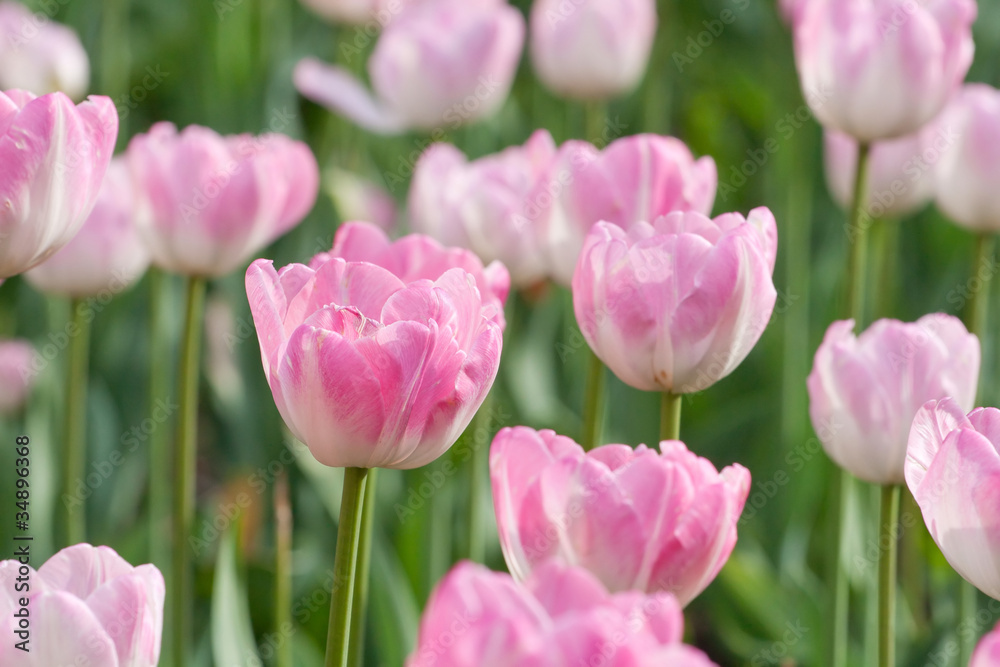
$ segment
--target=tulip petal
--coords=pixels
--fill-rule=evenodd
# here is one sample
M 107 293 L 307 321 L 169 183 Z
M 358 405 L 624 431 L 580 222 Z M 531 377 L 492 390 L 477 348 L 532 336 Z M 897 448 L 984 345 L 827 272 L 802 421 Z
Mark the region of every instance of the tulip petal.
M 338 66 L 331 66 L 313 58 L 304 58 L 296 65 L 293 75 L 295 85 L 300 94 L 315 102 L 343 115 L 365 129 L 380 134 L 398 134 L 406 130 L 405 121 L 373 96 L 350 72 Z
M 12 617 L 3 619 L 0 623 L 5 640 L 0 643 L 0 663 L 6 667 L 52 667 L 66 665 L 98 665 L 102 667 L 118 667 L 120 663 L 113 642 L 102 625 L 84 601 L 71 594 L 60 591 L 42 593 L 31 597 L 29 607 L 31 621 L 29 653 L 15 648 L 14 632 L 17 620 Z

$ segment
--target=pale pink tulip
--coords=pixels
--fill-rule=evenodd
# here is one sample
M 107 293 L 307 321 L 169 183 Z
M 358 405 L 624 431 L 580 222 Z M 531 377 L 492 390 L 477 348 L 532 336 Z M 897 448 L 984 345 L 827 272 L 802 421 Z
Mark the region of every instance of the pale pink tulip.
M 31 367 L 34 356 L 34 350 L 29 342 L 21 340 L 5 340 L 0 342 L 0 415 L 7 415 L 15 413 L 23 407 L 30 392 L 33 381 L 34 373 Z
M 304 5 L 321 17 L 332 22 L 353 25 L 364 25 L 385 26 L 413 0 L 301 0 Z
M 685 606 L 713 580 L 728 559 L 737 541 L 737 523 L 750 489 L 750 473 L 737 463 L 719 473 L 707 460 L 692 454 L 681 441 L 661 441 L 659 452 L 641 445 L 635 450 L 625 445 L 608 445 L 586 452 L 571 439 L 548 432 L 521 427 L 501 429 L 492 443 L 490 461 L 494 503 L 503 552 L 513 577 L 523 581 L 542 564 L 553 559 L 588 569 L 610 590 L 670 591 Z
M 455 566 L 436 587 L 429 600 L 421 621 L 417 647 L 406 663 L 407 667 L 566 667 L 597 665 L 608 667 L 709 667 L 714 665 L 703 653 L 682 643 L 683 617 L 675 597 L 665 593 L 646 595 L 636 591 L 611 594 L 590 574 L 581 568 L 567 568 L 551 562 L 541 567 L 525 585 L 517 585 L 508 574 L 493 572 L 480 565 L 464 561 Z
M 866 142 L 895 138 L 914 133 L 938 114 L 961 84 L 972 61 L 974 48 L 971 27 L 978 11 L 974 0 L 811 0 L 802 3 L 794 29 L 796 59 L 801 85 L 807 101 L 820 123 Z
M 807 380 L 811 421 L 824 448 L 833 461 L 860 479 L 880 485 L 902 484 L 910 426 L 918 410 L 929 400 L 952 396 L 966 410 L 971 409 L 976 394 L 980 365 L 980 344 L 957 318 L 936 312 L 910 324 L 888 319 L 878 320 L 859 336 L 855 337 L 853 319 L 831 323 L 815 356 L 813 368 Z
M 90 66 L 88 57 L 75 30 L 54 21 L 44 14 L 32 12 L 19 2 L 8 0 L 0 2 L 0 90 L 21 89 L 40 95 L 60 91 L 74 99 L 81 99 L 86 93 L 89 84 Z
M 979 642 L 973 655 L 968 667 L 1000 667 L 1000 624 L 989 633 L 984 636 Z
M 414 229 L 439 239 L 443 243 L 472 249 L 485 262 L 500 260 L 509 269 L 514 285 L 527 287 L 546 279 L 549 267 L 542 245 L 541 204 L 552 194 L 542 189 L 549 184 L 545 177 L 556 152 L 555 144 L 547 130 L 537 130 L 523 146 L 510 147 L 499 153 L 469 162 L 461 151 L 449 144 L 440 143 L 432 145 L 417 162 L 409 195 L 410 219 Z
M 134 179 L 138 226 L 157 266 L 175 273 L 213 278 L 232 272 L 253 255 L 298 224 L 311 209 L 318 193 L 319 176 L 316 161 L 306 145 L 280 134 L 220 136 L 211 129 L 192 125 L 179 134 L 173 124 L 160 122 L 147 133 L 134 137 L 128 147 L 128 158 Z
M 498 370 L 502 340 L 501 327 L 494 321 L 495 297 L 482 298 L 475 276 L 460 268 L 450 268 L 437 279 L 405 283 L 389 270 L 368 262 L 349 262 L 335 256 L 310 267 L 294 263 L 276 272 L 270 260 L 256 260 L 247 271 L 246 288 L 261 347 L 264 369 L 278 409 L 291 432 L 308 447 L 319 462 L 334 467 L 416 468 L 432 461 L 449 449 L 471 420 L 490 388 Z
M 340 220 L 363 220 L 373 223 L 384 231 L 391 234 L 396 229 L 399 215 L 395 201 L 391 194 L 379 185 L 356 174 L 342 169 L 331 169 L 328 176 L 324 178 L 325 185 L 332 198 Z
M 294 73 L 295 86 L 302 95 L 341 114 L 370 131 L 391 134 L 411 129 L 444 131 L 490 115 L 506 100 L 519 61 L 524 39 L 524 20 L 520 12 L 502 0 L 437 0 L 433 2 L 412 3 L 382 31 L 368 64 L 368 73 L 374 89 L 374 96 L 347 68 L 327 65 L 312 57 L 299 62 Z
M 52 667 L 64 665 L 91 665 L 105 667 L 155 667 L 159 659 L 163 620 L 164 580 L 159 570 L 153 565 L 131 566 L 110 548 L 79 544 L 59 551 L 36 571 L 16 559 L 0 562 L 0 629 L 5 639 L 0 645 L 0 663 L 6 667 Z M 20 619 L 16 616 L 23 608 L 28 610 L 30 627 L 26 637 L 17 635 Z M 28 638 L 29 653 L 19 650 L 15 643 Z M 27 606 L 21 606 L 21 598 L 25 598 Z M 27 583 L 28 588 L 15 588 Z
M 149 266 L 150 258 L 149 252 L 139 236 L 135 223 L 132 183 L 126 161 L 120 157 L 112 160 L 94 208 L 81 229 L 71 241 L 53 256 L 25 274 L 25 278 L 40 291 L 75 297 L 95 296 L 103 292 L 118 293 L 140 278 Z
M 730 374 L 749 354 L 769 322 L 777 296 L 772 277 L 777 247 L 776 223 L 769 209 L 757 208 L 746 218 L 736 212 L 710 219 L 699 213 L 672 213 L 651 224 L 639 221 L 627 229 L 605 222 L 598 223 L 587 237 L 572 283 L 574 310 L 584 338 L 600 359 L 625 383 L 642 390 L 679 394 L 701 391 Z
M 605 221 L 627 228 L 638 221 L 651 221 L 674 211 L 696 211 L 708 216 L 713 206 L 717 185 L 717 173 L 714 160 L 707 156 L 696 160 L 685 144 L 676 138 L 645 134 L 616 140 L 602 151 L 584 141 L 569 141 L 562 146 L 545 179 L 537 203 L 545 209 L 541 215 L 553 279 L 564 285 L 569 285 L 585 238 L 595 223 Z
M 65 245 L 78 231 L 92 210 L 111 158 L 118 131 L 118 118 L 113 104 L 108 97 L 93 96 L 76 107 L 64 93 L 53 93 L 39 97 L 19 90 L 0 92 L 0 166 L 0 201 L 6 202 L 0 209 L 0 279 L 12 276 L 38 265 Z
M 655 0 L 535 0 L 531 7 L 530 32 L 532 60 L 539 79 L 556 94 L 577 99 L 600 100 L 617 96 L 632 90 L 638 83 L 646 69 L 656 32 L 657 16 Z
M 991 597 L 1000 600 L 1000 515 L 997 511 L 1000 501 L 1000 411 L 994 408 L 977 408 L 967 415 L 963 402 L 947 397 L 929 401 L 920 408 L 912 422 L 905 456 L 905 480 L 921 511 L 929 532 L 950 564 L 961 576 Z

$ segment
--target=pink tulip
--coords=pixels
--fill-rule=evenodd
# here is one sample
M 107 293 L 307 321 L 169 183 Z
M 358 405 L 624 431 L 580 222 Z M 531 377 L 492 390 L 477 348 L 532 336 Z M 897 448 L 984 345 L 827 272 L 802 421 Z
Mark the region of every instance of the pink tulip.
M 179 134 L 173 124 L 162 122 L 153 126 L 149 133 L 133 137 L 128 149 L 128 158 L 136 188 L 137 223 L 157 266 L 176 273 L 216 278 L 234 270 L 254 254 L 297 225 L 314 205 L 318 190 L 318 166 L 307 145 L 279 134 L 222 136 L 207 128 L 191 125 Z
M 50 258 L 25 274 L 26 279 L 40 291 L 76 297 L 94 296 L 104 292 L 117 293 L 141 277 L 150 263 L 149 252 L 141 240 L 135 225 L 132 186 L 128 166 L 124 158 L 114 158 L 111 163 L 94 208 L 81 229 L 71 242 Z
M 499 260 L 510 270 L 512 279 L 517 287 L 528 287 L 545 279 L 549 268 L 542 245 L 541 226 L 541 202 L 551 195 L 543 190 L 549 184 L 544 178 L 557 150 L 547 130 L 537 130 L 523 146 L 510 147 L 499 153 L 470 162 L 454 145 L 440 143 L 432 145 L 417 162 L 409 195 L 410 220 L 415 229 L 438 239 L 443 243 L 471 249 L 486 262 Z
M 794 26 L 802 15 L 806 4 L 813 0 L 778 0 L 778 7 L 781 18 L 790 26 Z
M 381 186 L 346 170 L 332 169 L 328 178 L 325 180 L 338 214 L 341 220 L 363 220 L 371 222 L 386 232 L 391 234 L 396 228 L 399 216 L 394 198 Z
M 91 665 L 105 667 L 153 667 L 158 664 L 162 632 L 164 597 L 164 580 L 159 570 L 153 565 L 131 566 L 110 548 L 79 544 L 64 549 L 45 562 L 37 571 L 15 560 L 0 561 L 0 626 L 4 641 L 0 643 L 0 663 L 6 667 L 52 667 L 64 665 Z M 16 648 L 16 643 L 24 638 L 15 634 L 20 620 L 13 615 L 23 608 L 21 598 L 26 598 L 30 621 L 28 653 Z M 27 577 L 28 589 L 14 587 L 25 582 L 18 577 Z
M 489 455 L 495 509 L 503 552 L 511 573 L 519 580 L 525 580 L 543 563 L 553 559 L 588 569 L 610 590 L 670 591 L 685 606 L 713 580 L 728 559 L 736 543 L 738 521 L 750 488 L 750 473 L 737 463 L 718 473 L 710 462 L 691 453 L 680 441 L 661 441 L 659 452 L 641 445 L 635 450 L 625 445 L 605 445 L 586 453 L 573 440 L 551 432 L 521 427 L 502 429 L 495 438 Z
M 625 383 L 642 390 L 677 393 L 700 392 L 732 372 L 749 353 L 769 322 L 777 296 L 772 277 L 777 247 L 776 221 L 768 208 L 757 208 L 747 218 L 732 212 L 712 220 L 697 212 L 669 214 L 653 223 L 637 222 L 627 229 L 605 222 L 598 223 L 587 237 L 572 283 L 574 310 L 584 338 L 600 359 Z
M 710 156 L 695 160 L 689 149 L 679 139 L 647 134 L 618 139 L 601 152 L 587 142 L 569 141 L 561 147 L 543 186 L 544 195 L 536 197 L 541 204 L 551 202 L 542 215 L 552 274 L 557 282 L 569 286 L 585 238 L 595 223 L 605 221 L 627 228 L 637 221 L 650 221 L 674 211 L 695 211 L 708 215 L 712 210 L 717 184 L 716 165 Z
M 996 511 L 1000 503 L 1000 410 L 993 408 L 978 408 L 966 415 L 965 403 L 948 397 L 927 401 L 916 414 L 909 432 L 905 461 L 905 480 L 921 511 L 929 532 L 950 564 L 961 576 L 991 597 L 1000 600 L 1000 514 Z
M 108 97 L 93 96 L 76 107 L 62 92 L 36 97 L 19 89 L 0 94 L 0 164 L 5 166 L 0 173 L 0 201 L 6 202 L 0 209 L 0 279 L 13 276 L 37 265 L 55 253 L 75 235 L 91 212 L 110 160 L 118 132 L 118 118 L 113 104 Z
M 391 134 L 413 129 L 441 131 L 483 118 L 500 108 L 507 96 L 515 74 L 524 40 L 524 20 L 520 13 L 504 0 L 438 0 L 411 4 L 382 31 L 368 65 L 368 73 L 374 89 L 374 96 L 346 68 L 327 65 L 313 58 L 302 59 L 294 71 L 295 86 L 302 95 L 343 115 L 364 128 L 377 133 Z
M 30 343 L 20 340 L 5 340 L 0 342 L 0 415 L 9 415 L 17 412 L 24 406 L 31 389 L 34 373 L 31 366 L 35 352 Z
M 532 4 L 530 25 L 532 61 L 540 80 L 556 94 L 572 98 L 602 100 L 626 93 L 636 86 L 646 69 L 656 32 L 657 20 L 655 0 L 537 0 Z
M 952 395 L 964 409 L 971 409 L 976 394 L 980 364 L 979 340 L 955 317 L 937 313 L 925 316 L 913 324 L 886 319 L 877 321 L 858 337 L 853 334 L 854 320 L 833 322 L 816 354 L 813 368 L 807 380 L 812 424 L 828 455 L 840 466 L 861 479 L 878 485 L 903 484 L 907 442 L 914 415 L 929 400 Z
M 368 262 L 349 262 L 337 256 L 309 267 L 294 263 L 276 273 L 270 260 L 256 260 L 247 271 L 246 288 L 261 347 L 263 366 L 278 409 L 291 432 L 308 447 L 319 462 L 334 467 L 416 468 L 435 460 L 455 442 L 483 401 L 497 373 L 502 343 L 501 327 L 494 321 L 494 298 L 482 298 L 473 275 L 460 268 L 450 268 L 437 279 L 406 283 L 385 268 Z
M 1000 666 L 1000 624 L 994 630 L 983 637 L 979 642 L 973 655 L 968 667 L 996 667 Z
M 975 0 L 811 0 L 803 3 L 794 29 L 796 58 L 802 88 L 813 112 L 823 125 L 867 142 L 894 138 L 914 133 L 938 114 L 961 84 L 971 64 L 974 50 L 971 27 L 978 11 Z
M 302 0 L 302 4 L 307 7 L 321 17 L 332 22 L 354 25 L 372 24 L 386 26 L 411 0 Z
M 75 31 L 41 14 L 35 14 L 19 2 L 8 0 L 0 3 L 0 89 L 22 89 L 40 95 L 61 91 L 73 99 L 81 99 L 85 94 L 89 84 L 90 70 L 89 59 Z
M 666 593 L 647 595 L 637 592 L 609 594 L 597 579 L 581 568 L 565 568 L 552 562 L 540 567 L 525 586 L 518 586 L 508 575 L 491 571 L 480 565 L 465 561 L 455 566 L 434 589 L 421 620 L 417 647 L 406 663 L 407 667 L 570 667 L 596 665 L 610 667 L 709 667 L 714 665 L 702 652 L 681 643 L 684 619 L 674 597 Z

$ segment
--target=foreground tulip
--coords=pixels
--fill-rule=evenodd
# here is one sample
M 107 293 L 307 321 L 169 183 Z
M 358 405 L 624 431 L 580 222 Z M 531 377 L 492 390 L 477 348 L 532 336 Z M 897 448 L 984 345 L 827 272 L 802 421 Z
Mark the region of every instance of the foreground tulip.
M 33 383 L 34 372 L 31 365 L 35 355 L 34 349 L 29 342 L 20 340 L 0 341 L 0 415 L 7 415 L 15 413 L 24 406 Z
M 158 267 L 175 273 L 206 278 L 222 276 L 238 268 L 247 259 L 299 223 L 312 208 L 318 192 L 319 174 L 315 159 L 306 145 L 280 134 L 221 136 L 207 128 L 191 125 L 178 134 L 174 124 L 161 122 L 131 140 L 127 153 L 136 189 L 137 223 Z
M 0 624 L 5 640 L 0 645 L 0 663 L 7 667 L 53 667 L 57 665 L 92 665 L 104 667 L 155 667 L 159 660 L 163 619 L 164 583 L 161 573 L 152 564 L 133 567 L 108 547 L 93 547 L 88 544 L 78 544 L 58 552 L 36 571 L 16 560 L 0 561 Z M 30 617 L 30 631 L 19 637 L 17 613 L 25 600 Z M 30 585 L 27 589 L 14 587 L 25 577 Z M 25 639 L 27 651 L 20 650 L 17 643 Z
M 968 667 L 996 667 L 1000 666 L 1000 624 L 989 633 L 982 638 L 977 646 L 970 663 Z
M 460 150 L 449 144 L 440 143 L 432 145 L 417 162 L 409 195 L 410 220 L 415 230 L 425 233 L 447 244 L 471 249 L 486 262 L 501 261 L 509 269 L 514 285 L 528 287 L 545 279 L 549 267 L 543 251 L 540 225 L 541 203 L 550 195 L 545 177 L 557 150 L 547 130 L 539 130 L 522 146 L 509 147 L 500 153 L 469 162 Z
M 1000 410 L 993 408 L 977 408 L 967 415 L 964 403 L 950 397 L 928 401 L 917 413 L 909 433 L 905 465 L 906 482 L 921 511 L 929 532 L 950 564 L 961 576 L 991 597 L 1000 600 L 1000 516 L 997 512 L 997 496 L 1000 478 Z
M 491 114 L 504 103 L 514 77 L 524 40 L 524 21 L 519 11 L 507 4 L 506 0 L 438 0 L 409 5 L 386 28 L 379 38 L 368 64 L 368 73 L 374 89 L 374 96 L 345 68 L 327 65 L 313 58 L 306 58 L 297 65 L 294 74 L 295 86 L 302 95 L 341 114 L 370 131 L 387 134 L 398 133 L 409 129 L 434 130 L 453 129 Z
M 670 591 L 685 606 L 715 578 L 736 545 L 738 521 L 750 488 L 750 472 L 736 463 L 719 473 L 708 461 L 689 452 L 681 441 L 661 441 L 659 452 L 641 445 L 635 450 L 625 445 L 605 445 L 586 453 L 572 440 L 551 432 L 521 427 L 501 429 L 492 443 L 490 461 L 495 509 L 504 556 L 515 579 L 524 580 L 543 563 L 552 559 L 587 568 L 610 590 Z
M 813 368 L 807 380 L 812 424 L 828 455 L 840 466 L 861 479 L 875 484 L 894 485 L 903 483 L 907 441 L 914 416 L 927 400 L 951 396 L 966 410 L 971 409 L 975 399 L 980 367 L 980 347 L 978 339 L 955 317 L 939 313 L 925 316 L 913 324 L 886 319 L 878 320 L 857 338 L 852 320 L 833 322 L 816 354 Z
M 76 107 L 63 92 L 36 97 L 19 89 L 0 94 L 0 164 L 9 166 L 0 175 L 0 200 L 7 204 L 0 209 L 0 278 L 10 277 L 33 267 L 50 257 L 73 237 L 91 212 L 107 170 L 117 136 L 118 118 L 113 104 L 108 97 L 93 96 Z
M 50 19 L 40 21 L 33 12 L 19 2 L 8 0 L 0 3 L 0 89 L 23 89 L 39 95 L 60 91 L 74 99 L 81 99 L 85 94 L 89 85 L 90 67 L 88 57 L 75 31 Z
M 579 99 L 602 100 L 625 93 L 635 87 L 645 71 L 655 37 L 657 21 L 655 0 L 580 0 L 570 3 L 560 0 L 537 0 L 532 4 L 530 28 L 531 51 L 534 67 L 541 81 L 556 94 Z
M 454 567 L 437 586 L 431 596 L 421 620 L 417 647 L 406 663 L 407 667 L 498 667 L 520 665 L 567 667 L 578 665 L 603 665 L 609 667 L 709 667 L 714 664 L 697 649 L 682 644 L 683 617 L 674 596 L 663 593 L 647 595 L 637 592 L 609 594 L 598 580 L 581 568 L 565 568 L 552 562 L 543 566 L 521 587 L 506 574 L 494 572 L 465 560 Z
M 824 126 L 844 132 L 863 142 L 889 139 L 914 133 L 938 114 L 961 84 L 971 64 L 974 50 L 971 27 L 977 13 L 975 0 L 816 0 L 801 3 L 794 31 L 796 59 L 801 85 L 812 111 Z

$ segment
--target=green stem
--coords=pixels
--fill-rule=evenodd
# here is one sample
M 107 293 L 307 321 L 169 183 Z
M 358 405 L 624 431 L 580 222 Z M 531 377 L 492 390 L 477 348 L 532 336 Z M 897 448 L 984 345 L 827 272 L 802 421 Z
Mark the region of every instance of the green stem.
M 170 452 L 167 426 L 163 425 L 150 433 L 149 474 L 149 515 L 150 561 L 156 564 L 162 572 L 170 573 L 170 545 L 166 536 L 170 520 L 170 476 L 162 473 L 170 468 Z M 168 286 L 166 274 L 154 267 L 149 272 L 150 306 L 150 374 L 148 408 L 150 416 L 159 408 L 158 402 L 170 396 L 168 366 L 170 356 L 167 313 L 165 307 Z
M 581 445 L 585 450 L 589 450 L 598 445 L 602 435 L 603 418 L 605 408 L 604 401 L 605 371 L 604 364 L 588 346 L 587 350 L 590 356 L 586 386 L 583 413 L 583 429 L 581 439 Z
M 897 485 L 882 486 L 881 499 L 881 516 L 880 531 L 884 531 L 888 538 L 888 547 L 881 552 L 879 566 L 879 667 L 894 667 L 896 574 L 897 570 L 897 544 L 900 496 L 901 487 Z
M 584 114 L 585 116 L 585 140 L 596 145 L 601 149 L 608 142 L 609 138 L 605 136 L 605 130 L 607 122 L 607 103 L 602 101 L 590 101 L 585 104 Z
M 180 392 L 178 426 L 178 441 L 175 451 L 175 483 L 173 525 L 173 580 L 172 585 L 173 655 L 176 666 L 181 667 L 187 664 L 185 652 L 192 644 L 191 626 L 192 602 L 192 587 L 191 566 L 187 541 L 194 521 L 197 444 L 197 422 L 199 366 L 202 321 L 206 288 L 205 279 L 190 276 L 187 280 L 186 318 L 180 356 L 179 385 Z
M 858 149 L 858 158 L 854 184 L 854 196 L 850 220 L 851 242 L 849 284 L 849 314 L 855 321 L 856 330 L 860 332 L 866 325 L 865 316 L 866 274 L 867 252 L 868 248 L 870 220 L 866 220 L 865 206 L 867 199 L 867 179 L 870 151 L 868 143 L 860 143 Z
M 674 394 L 670 392 L 664 392 L 661 396 L 661 407 L 660 440 L 680 440 L 680 434 L 682 394 Z
M 900 225 L 898 220 L 882 218 L 874 221 L 876 235 L 871 266 L 876 271 L 877 291 L 874 311 L 879 318 L 896 316 L 895 308 L 898 278 L 899 234 Z
M 836 515 L 833 523 L 834 531 L 835 549 L 832 553 L 834 586 L 833 595 L 832 652 L 831 667 L 847 667 L 848 636 L 849 588 L 844 565 L 844 549 L 847 542 L 846 533 L 848 528 L 846 518 L 853 485 L 851 475 L 845 470 L 839 467 L 835 469 L 836 487 Z
M 361 528 L 367 477 L 370 470 L 363 468 L 345 468 L 343 492 L 339 518 L 334 573 L 334 587 L 332 592 L 325 662 L 325 667 L 347 667 L 349 663 L 349 648 L 352 623 L 352 608 L 358 564 L 358 555 L 360 547 Z
M 291 622 L 292 549 L 293 518 L 289 497 L 287 473 L 283 471 L 276 479 L 274 493 L 276 534 L 275 619 L 275 630 L 279 636 L 289 637 L 293 627 Z M 293 667 L 293 654 L 291 641 L 287 640 L 281 642 L 277 650 L 277 667 Z
M 974 629 L 981 626 L 975 622 L 978 612 L 978 589 L 963 578 L 959 578 L 960 583 L 959 598 L 959 606 L 962 622 L 958 627 Z M 961 638 L 959 665 L 968 665 L 970 661 L 981 631 L 964 631 L 959 633 Z
M 85 542 L 86 506 L 83 497 L 77 498 L 75 487 L 84 479 L 86 462 L 86 436 L 87 426 L 86 413 L 89 353 L 91 328 L 90 319 L 94 314 L 82 300 L 74 298 L 71 302 L 71 316 L 67 401 L 65 417 L 64 490 L 64 506 L 66 510 L 66 546 Z
M 362 511 L 360 540 L 351 618 L 351 642 L 349 648 L 349 664 L 353 667 L 362 667 L 364 659 L 365 626 L 370 584 L 370 569 L 376 502 L 376 491 L 377 469 L 371 469 L 368 473 Z

